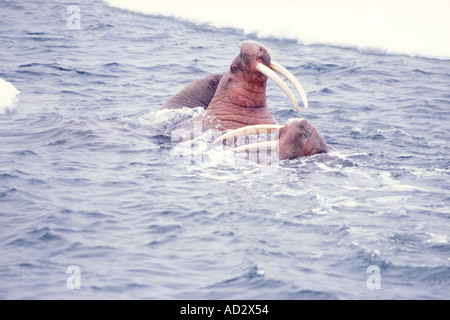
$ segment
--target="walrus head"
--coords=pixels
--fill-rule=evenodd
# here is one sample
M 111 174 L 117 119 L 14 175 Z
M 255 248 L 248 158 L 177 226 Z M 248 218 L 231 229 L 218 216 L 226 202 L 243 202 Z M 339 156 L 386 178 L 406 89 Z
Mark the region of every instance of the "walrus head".
M 229 95 L 231 102 L 238 106 L 251 107 L 255 108 L 266 106 L 266 83 L 268 78 L 274 81 L 285 93 L 291 101 L 295 108 L 299 111 L 299 107 L 294 95 L 287 85 L 283 81 L 275 72 L 279 73 L 288 79 L 299 92 L 304 104 L 307 109 L 308 103 L 305 92 L 296 78 L 288 71 L 280 65 L 271 59 L 271 53 L 265 46 L 253 41 L 246 41 L 241 43 L 239 55 L 232 61 L 229 71 L 224 77 L 219 86 L 218 90 L 228 90 L 234 94 Z
M 318 130 L 305 119 L 290 119 L 280 130 L 279 135 L 278 150 L 280 159 L 292 159 L 304 156 L 308 156 L 316 154 L 328 152 L 331 148 L 326 143 L 323 137 Z
M 215 94 L 206 112 L 193 119 L 195 121 L 202 121 L 203 125 L 207 127 L 215 127 L 221 130 L 234 129 L 249 125 L 266 124 L 274 124 L 276 122 L 267 108 L 266 93 L 266 83 L 269 78 L 279 85 L 288 97 L 296 109 L 300 109 L 293 93 L 286 84 L 277 74 L 278 73 L 284 76 L 290 81 L 300 94 L 306 108 L 307 104 L 306 94 L 299 83 L 292 74 L 280 65 L 274 62 L 268 49 L 259 43 L 252 41 L 241 42 L 239 54 L 233 59 L 228 70 L 221 79 Z
M 224 76 L 224 81 L 220 83 L 218 90 L 226 90 L 229 94 L 227 95 L 229 99 L 234 105 L 249 108 L 257 108 L 266 106 L 266 88 L 267 76 L 257 70 L 257 64 L 264 63 L 267 65 L 270 64 L 271 58 L 268 52 L 263 46 L 250 42 L 245 42 L 241 44 L 241 49 L 239 55 L 234 58 L 230 65 L 228 73 Z
M 271 151 L 277 153 L 280 160 L 287 159 L 294 159 L 300 157 L 323 153 L 333 150 L 333 148 L 327 145 L 323 137 L 317 129 L 305 119 L 300 118 L 290 119 L 285 125 L 272 124 L 268 124 L 248 126 L 237 129 L 227 133 L 218 138 L 213 142 L 216 143 L 229 139 L 239 136 L 258 135 L 262 134 L 265 135 L 269 133 L 275 134 L 275 139 L 273 140 L 247 144 L 233 148 L 234 151 L 239 153 L 244 152 L 250 152 L 250 153 Z

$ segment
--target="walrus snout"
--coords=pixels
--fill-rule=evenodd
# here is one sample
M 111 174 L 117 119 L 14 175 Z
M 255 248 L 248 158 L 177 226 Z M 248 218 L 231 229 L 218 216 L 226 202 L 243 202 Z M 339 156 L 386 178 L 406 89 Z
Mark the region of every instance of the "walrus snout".
M 240 54 L 241 58 L 247 63 L 249 67 L 253 67 L 255 70 L 258 63 L 262 63 L 267 66 L 270 66 L 271 58 L 269 50 L 260 44 L 256 42 L 252 41 L 246 41 L 241 43 Z

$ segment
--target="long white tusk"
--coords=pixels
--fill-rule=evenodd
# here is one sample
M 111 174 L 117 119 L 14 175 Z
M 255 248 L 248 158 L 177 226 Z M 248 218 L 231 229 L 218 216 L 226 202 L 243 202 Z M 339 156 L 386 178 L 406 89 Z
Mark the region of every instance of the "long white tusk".
M 307 98 L 306 93 L 303 88 L 299 82 L 292 73 L 279 64 L 275 62 L 271 61 L 269 68 L 270 68 L 279 73 L 288 79 L 298 91 L 302 99 L 305 109 L 308 107 L 308 102 Z
M 278 141 L 276 140 L 274 141 L 266 141 L 250 144 L 245 145 L 233 148 L 232 150 L 239 153 L 244 152 L 255 152 L 266 151 L 270 150 L 273 151 L 277 151 L 278 149 Z
M 246 126 L 229 132 L 223 135 L 216 139 L 213 143 L 217 143 L 222 141 L 230 137 L 238 136 L 239 135 L 254 134 L 258 134 L 260 131 L 265 130 L 269 131 L 276 130 L 280 130 L 283 126 L 284 125 L 268 124 L 265 124 L 261 125 L 256 125 Z
M 284 92 L 288 97 L 294 106 L 296 110 L 300 112 L 300 109 L 294 95 L 290 89 L 276 73 L 268 67 L 261 63 L 258 63 L 256 67 L 257 70 L 265 75 L 276 83 Z

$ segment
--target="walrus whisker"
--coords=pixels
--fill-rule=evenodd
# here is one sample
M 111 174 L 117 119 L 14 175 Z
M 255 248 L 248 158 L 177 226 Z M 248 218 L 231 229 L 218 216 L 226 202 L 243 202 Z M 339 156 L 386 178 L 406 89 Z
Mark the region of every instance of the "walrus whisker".
M 292 73 L 279 64 L 273 61 L 270 62 L 269 68 L 279 73 L 288 79 L 298 91 L 302 99 L 305 109 L 308 108 L 308 102 L 307 98 L 306 93 L 300 83 L 295 77 Z
M 294 106 L 295 109 L 300 113 L 300 109 L 293 93 L 283 80 L 276 74 L 273 70 L 261 63 L 256 64 L 256 69 L 260 72 L 265 75 L 272 80 L 282 89 Z
M 255 125 L 247 126 L 240 128 L 234 130 L 224 134 L 215 140 L 213 143 L 217 143 L 222 141 L 230 137 L 234 137 L 239 135 L 258 134 L 263 130 L 267 130 L 263 133 L 267 133 L 269 131 L 279 130 L 284 126 L 282 125 L 268 124 L 264 124 L 262 125 Z

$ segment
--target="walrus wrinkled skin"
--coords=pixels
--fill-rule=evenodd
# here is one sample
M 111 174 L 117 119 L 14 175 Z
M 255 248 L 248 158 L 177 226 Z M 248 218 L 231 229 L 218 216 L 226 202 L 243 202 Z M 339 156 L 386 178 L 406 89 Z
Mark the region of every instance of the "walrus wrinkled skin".
M 198 80 L 194 81 L 190 83 L 174 96 L 171 98 L 161 107 L 158 109 L 177 109 L 185 107 L 189 108 L 202 107 L 206 109 L 210 103 L 215 93 L 223 74 L 212 74 Z
M 193 119 L 193 121 L 203 121 L 203 127 L 215 127 L 220 130 L 235 129 L 248 125 L 263 124 L 275 124 L 276 122 L 270 113 L 267 107 L 266 96 L 266 84 L 268 77 L 256 70 L 256 63 L 261 62 L 267 65 L 270 63 L 270 56 L 264 48 L 251 42 L 245 42 L 241 44 L 241 52 L 232 62 L 229 70 L 225 73 L 220 82 L 213 98 L 207 110 Z
M 305 119 L 291 119 L 284 125 L 278 124 L 267 108 L 266 91 L 266 84 L 269 77 L 281 87 L 298 111 L 298 104 L 292 92 L 274 71 L 284 76 L 292 83 L 299 93 L 306 109 L 308 104 L 304 90 L 292 74 L 280 65 L 272 61 L 269 51 L 263 46 L 253 41 L 246 41 L 241 43 L 239 55 L 233 60 L 228 71 L 224 74 L 210 103 L 205 111 L 191 119 L 189 124 L 185 124 L 185 128 L 191 127 L 200 122 L 202 130 L 213 129 L 228 132 L 215 140 L 234 146 L 234 142 L 227 138 L 245 134 L 265 133 L 275 130 L 278 138 L 274 141 L 267 141 L 233 148 L 237 152 L 259 152 L 260 149 L 268 147 L 278 153 L 279 159 L 290 159 L 322 153 L 332 150 L 326 143 L 323 137 L 316 128 Z

